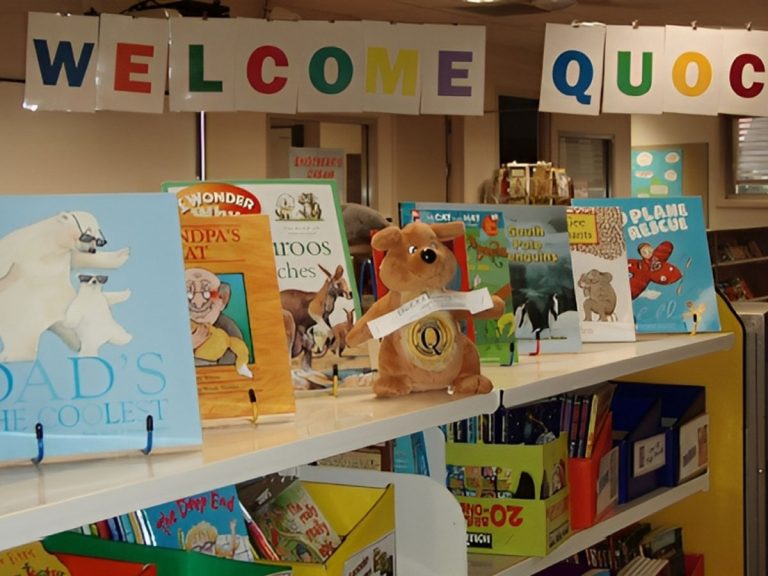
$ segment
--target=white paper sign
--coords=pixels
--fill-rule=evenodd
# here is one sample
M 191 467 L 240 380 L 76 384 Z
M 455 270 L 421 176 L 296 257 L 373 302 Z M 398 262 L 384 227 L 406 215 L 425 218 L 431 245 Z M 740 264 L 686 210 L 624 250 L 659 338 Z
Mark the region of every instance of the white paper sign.
M 605 28 L 601 26 L 574 26 L 547 23 L 546 27 L 539 109 L 548 112 L 569 113 L 587 115 L 598 115 L 600 111 L 602 82 L 603 78 L 603 55 L 605 36 Z
M 362 29 L 359 22 L 340 21 L 338 22 L 298 22 L 298 33 L 304 67 L 300 72 L 298 107 L 299 112 L 362 112 L 364 68 Z
M 680 448 L 679 481 L 683 481 L 706 469 L 709 461 L 709 419 L 707 414 L 703 414 L 680 427 Z
M 722 34 L 720 30 L 699 28 L 695 29 L 689 26 L 666 26 L 663 86 L 664 84 L 664 112 L 691 114 L 716 115 L 718 110 L 720 83 L 715 74 L 722 74 Z
M 346 159 L 345 150 L 340 148 L 321 148 L 289 147 L 289 178 L 316 179 L 331 179 L 336 181 L 338 194 L 342 202 L 346 200 Z
M 614 447 L 601 458 L 599 464 L 597 484 L 596 515 L 598 518 L 618 500 L 618 484 L 619 474 L 618 470 L 619 452 L 619 447 Z
M 466 292 L 445 292 L 425 293 L 404 304 L 397 309 L 368 322 L 368 326 L 373 338 L 381 338 L 393 332 L 434 312 L 445 310 L 468 310 L 472 315 L 493 307 L 493 303 L 487 288 Z
M 658 469 L 664 466 L 666 457 L 666 449 L 665 434 L 663 433 L 642 440 L 636 441 L 633 446 L 633 477 L 637 477 Z
M 298 76 L 302 71 L 299 67 L 301 63 L 299 45 L 295 42 L 285 42 L 286 39 L 298 37 L 300 27 L 296 22 L 280 21 L 270 21 L 258 19 L 237 18 L 236 66 L 236 94 L 235 103 L 237 110 L 246 110 L 273 113 L 282 113 L 293 114 L 297 111 L 298 88 Z
M 28 17 L 24 108 L 31 110 L 40 109 L 66 111 L 93 112 L 96 107 L 96 77 L 99 19 L 91 16 L 65 16 L 57 14 L 30 12 Z
M 661 27 L 608 26 L 606 32 L 602 111 L 606 113 L 620 113 L 659 114 L 663 111 L 663 87 L 662 82 L 665 30 Z
M 97 101 L 98 109 L 138 112 L 163 113 L 166 85 L 169 25 L 167 20 L 105 14 L 100 17 Z
M 425 114 L 468 115 L 482 115 L 484 102 L 486 29 L 480 26 L 463 26 L 433 25 L 421 26 L 422 42 L 422 81 L 421 112 Z
M 422 39 L 423 27 L 420 25 L 365 21 L 362 25 L 365 44 L 366 74 L 364 85 L 364 110 L 373 112 L 411 114 L 418 114 L 420 109 L 421 89 L 421 53 L 429 48 Z
M 722 30 L 723 50 L 722 69 L 719 74 L 721 81 L 719 108 L 719 113 L 752 116 L 764 116 L 768 114 L 768 92 L 765 60 L 768 53 L 768 31 Z
M 169 57 L 169 75 L 170 109 L 174 111 L 234 111 L 235 91 L 235 82 L 234 78 L 236 34 L 231 22 L 224 19 L 201 19 L 173 18 L 170 27 L 171 42 Z

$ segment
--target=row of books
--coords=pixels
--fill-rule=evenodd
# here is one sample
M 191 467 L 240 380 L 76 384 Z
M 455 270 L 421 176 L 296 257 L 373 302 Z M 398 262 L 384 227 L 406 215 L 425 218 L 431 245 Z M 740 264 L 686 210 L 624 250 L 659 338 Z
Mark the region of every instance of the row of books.
M 315 464 L 323 466 L 331 466 L 356 469 L 363 469 L 387 472 L 405 473 L 429 476 L 430 472 L 425 435 L 422 431 L 408 435 L 400 437 L 377 444 L 346 452 L 318 460 Z
M 759 258 L 764 256 L 764 252 L 756 240 L 750 240 L 744 244 L 736 242 L 727 242 L 718 246 L 718 250 L 719 260 L 722 262 L 735 261 L 753 258 Z
M 273 474 L 243 483 L 224 487 L 80 527 L 75 531 L 107 540 L 197 552 L 252 563 L 260 559 L 274 561 L 323 563 L 334 551 L 342 541 L 300 480 L 294 477 Z

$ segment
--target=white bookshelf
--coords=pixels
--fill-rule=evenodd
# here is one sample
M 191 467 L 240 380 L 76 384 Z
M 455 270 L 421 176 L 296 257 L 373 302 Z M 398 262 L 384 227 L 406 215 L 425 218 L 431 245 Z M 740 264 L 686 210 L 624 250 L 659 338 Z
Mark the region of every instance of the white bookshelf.
M 637 343 L 586 345 L 580 354 L 523 357 L 520 364 L 509 368 L 483 368 L 498 388 L 488 396 L 452 397 L 443 392 L 412 394 L 400 399 L 377 399 L 368 393 L 298 397 L 296 418 L 288 422 L 205 430 L 202 449 L 184 453 L 140 455 L 67 463 L 44 462 L 40 467 L 26 466 L 0 469 L 0 548 L 8 548 L 86 523 L 302 464 L 321 458 L 479 414 L 492 412 L 498 405 L 503 389 L 505 405 L 521 404 L 611 378 L 732 347 L 735 339 L 730 333 L 641 338 Z M 464 547 L 464 536 L 439 544 L 426 533 L 424 546 Z M 436 574 L 427 565 L 409 576 Z

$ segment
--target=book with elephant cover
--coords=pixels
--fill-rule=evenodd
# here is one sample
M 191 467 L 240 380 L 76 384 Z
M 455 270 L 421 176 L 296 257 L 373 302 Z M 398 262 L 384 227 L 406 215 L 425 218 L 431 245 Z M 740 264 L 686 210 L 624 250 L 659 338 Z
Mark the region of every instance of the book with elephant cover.
M 621 211 L 616 207 L 567 207 L 569 239 L 576 291 L 576 302 L 581 321 L 581 337 L 583 342 L 627 342 L 636 340 L 627 267 L 627 252 L 623 234 Z
M 701 197 L 647 198 L 573 199 L 574 206 L 617 206 L 622 212 L 624 238 L 627 245 L 630 291 L 633 302 L 635 328 L 638 333 L 677 333 L 716 332 L 720 330 L 720 325 Z
M 454 209 L 432 209 L 420 203 L 402 202 L 400 206 L 400 224 L 404 225 L 419 220 L 428 224 L 460 220 L 465 226 L 467 284 L 469 289 L 488 288 L 489 292 L 501 298 L 505 303 L 505 313 L 498 319 L 474 319 L 474 341 L 482 362 L 486 364 L 507 365 L 512 364 L 516 358 L 516 348 L 514 326 L 514 309 L 507 259 L 507 241 L 504 231 L 504 218 L 501 212 L 484 209 L 468 209 L 461 205 L 456 205 Z
M 342 386 L 355 386 L 366 381 L 364 374 L 370 367 L 367 346 L 346 347 L 345 336 L 355 319 L 360 317 L 360 304 L 338 197 L 334 182 L 330 180 L 256 180 L 221 182 L 169 182 L 163 184 L 163 189 L 176 195 L 179 212 L 183 215 L 219 217 L 226 215 L 266 214 L 269 218 L 281 304 L 286 316 L 286 337 L 291 356 L 291 372 L 294 388 L 298 390 L 331 388 L 334 363 L 338 367 Z
M 77 459 L 144 450 L 192 449 L 202 442 L 185 292 L 178 214 L 173 201 L 157 194 L 110 194 L 2 196 L 0 204 L 0 462 L 29 462 L 32 458 Z M 153 433 L 146 431 L 151 420 Z
M 294 414 L 295 406 L 286 339 L 281 337 L 285 321 L 281 307 L 269 219 L 266 215 L 250 214 L 204 218 L 186 214 L 181 216 L 181 235 L 185 265 L 186 297 L 199 396 L 200 412 L 204 425 L 215 425 L 240 422 L 254 418 L 251 394 L 255 394 L 259 419 Z
M 566 216 L 566 206 L 487 204 L 466 204 L 417 202 L 412 205 L 417 210 L 461 210 L 492 214 L 501 214 L 504 224 L 503 229 L 507 243 L 507 260 L 512 293 L 511 300 L 515 308 L 514 329 L 518 354 L 558 353 L 577 352 L 581 349 L 580 327 L 576 303 Z

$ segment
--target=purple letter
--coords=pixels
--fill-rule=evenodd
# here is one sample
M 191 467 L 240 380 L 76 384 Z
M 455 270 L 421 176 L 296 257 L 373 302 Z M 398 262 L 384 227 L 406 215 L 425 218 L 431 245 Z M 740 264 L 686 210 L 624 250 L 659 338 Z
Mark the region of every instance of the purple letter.
M 473 56 L 472 52 L 468 51 L 439 51 L 438 62 L 438 96 L 456 96 L 471 97 L 471 86 L 453 86 L 453 79 L 466 79 L 468 76 L 468 69 L 453 69 L 453 62 L 472 62 Z

